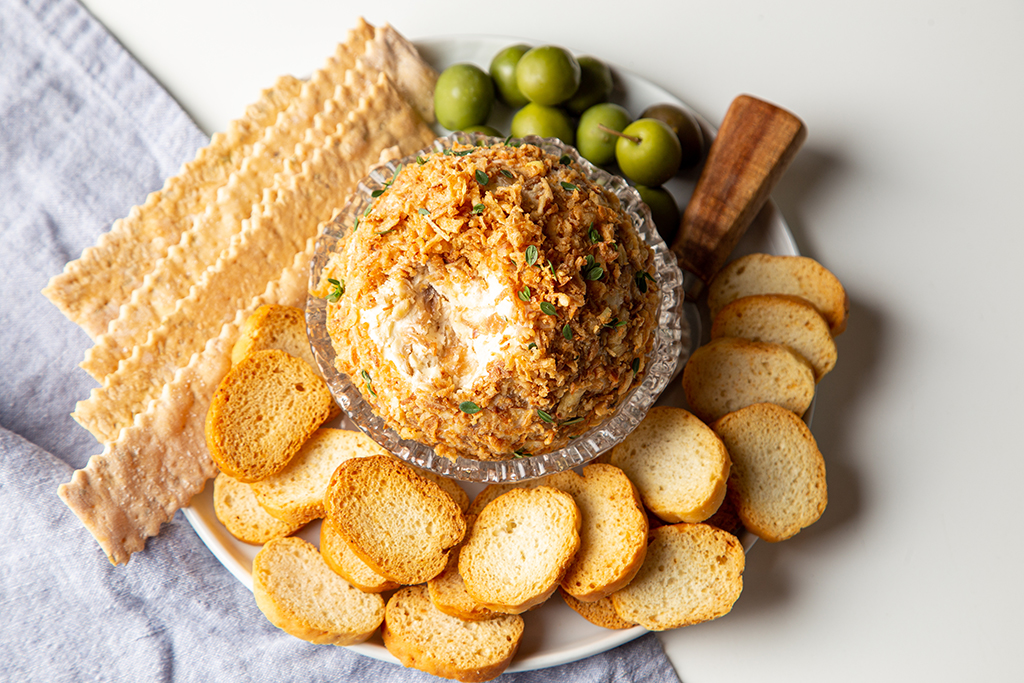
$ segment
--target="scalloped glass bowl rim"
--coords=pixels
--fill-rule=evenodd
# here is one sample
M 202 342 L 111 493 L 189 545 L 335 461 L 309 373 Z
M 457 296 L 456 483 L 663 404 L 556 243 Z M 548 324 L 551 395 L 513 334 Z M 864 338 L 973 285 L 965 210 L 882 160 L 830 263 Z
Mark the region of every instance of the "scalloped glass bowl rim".
M 354 423 L 384 448 L 413 465 L 456 479 L 488 483 L 523 481 L 580 466 L 608 451 L 632 432 L 653 405 L 683 362 L 682 351 L 689 348 L 689 327 L 682 313 L 682 276 L 674 256 L 656 230 L 649 210 L 636 191 L 621 178 L 595 166 L 580 156 L 576 150 L 558 140 L 529 136 L 514 141 L 535 145 L 558 157 L 569 156 L 585 176 L 615 193 L 643 239 L 654 251 L 655 281 L 660 293 L 657 325 L 645 377 L 639 386 L 634 388 L 611 417 L 588 431 L 560 450 L 507 460 L 487 461 L 460 457 L 454 460 L 438 455 L 427 445 L 402 438 L 373 412 L 354 383 L 334 366 L 335 352 L 326 329 L 326 300 L 309 294 L 306 310 L 307 328 L 313 353 L 332 394 Z M 321 272 L 347 228 L 373 199 L 372 192 L 383 189 L 402 165 L 416 162 L 418 155 L 443 152 L 457 144 L 484 145 L 504 142 L 508 140 L 474 133 L 453 133 L 435 140 L 428 148 L 378 167 L 362 180 L 342 211 L 326 226 L 317 241 L 310 274 L 310 292 L 314 291 L 321 279 Z

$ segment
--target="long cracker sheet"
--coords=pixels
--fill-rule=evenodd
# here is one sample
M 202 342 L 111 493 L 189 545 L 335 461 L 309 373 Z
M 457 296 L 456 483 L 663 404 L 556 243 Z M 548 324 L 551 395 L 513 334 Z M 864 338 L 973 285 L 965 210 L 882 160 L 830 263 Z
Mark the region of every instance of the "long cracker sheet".
M 99 238 L 97 244 L 86 249 L 79 259 L 69 262 L 62 273 L 53 277 L 42 293 L 71 320 L 80 326 L 94 339 L 106 331 L 109 322 L 117 316 L 119 309 L 153 266 L 191 225 L 194 217 L 203 212 L 233 171 L 237 169 L 259 139 L 267 125 L 271 125 L 301 88 L 301 81 L 288 75 L 279 79 L 272 88 L 263 91 L 259 100 L 248 107 L 243 118 L 231 122 L 227 131 L 213 135 L 210 145 L 199 150 L 194 160 L 185 164 L 179 174 L 168 179 L 162 189 L 150 194 L 144 204 L 134 207 L 128 216 L 115 222 L 110 230 Z
M 132 553 L 143 549 L 147 538 L 157 534 L 161 526 L 193 497 L 217 471 L 205 444 L 205 414 L 217 386 L 230 368 L 230 352 L 245 318 L 245 312 L 240 310 L 233 320 L 180 370 L 157 398 L 101 454 L 91 457 L 86 467 L 74 473 L 70 482 L 59 486 L 58 494 L 98 542 L 113 564 L 127 563 Z M 248 307 L 255 308 L 268 302 L 301 307 L 305 301 L 309 262 L 316 242 L 311 239 L 289 267 Z
M 395 146 L 409 154 L 433 140 L 433 132 L 400 96 L 383 72 L 334 136 L 328 136 L 297 176 L 278 176 L 278 181 L 217 264 L 208 270 L 160 327 L 151 331 L 145 344 L 136 348 L 86 401 L 79 402 L 73 417 L 104 443 L 113 441 L 173 375 L 224 324 L 277 274 L 321 222 L 342 204 L 369 167 L 389 147 Z
M 383 40 L 374 39 L 374 30 L 364 23 L 359 30 L 350 33 L 348 41 L 304 85 L 288 107 L 265 132 L 250 154 L 219 190 L 215 199 L 152 270 L 121 307 L 118 315 L 87 352 L 81 367 L 99 381 L 116 370 L 118 362 L 129 355 L 134 347 L 144 343 L 148 332 L 173 313 L 178 300 L 187 296 L 191 287 L 199 281 L 206 269 L 215 264 L 261 199 L 264 189 L 273 185 L 276 173 L 296 173 L 312 151 L 310 144 L 301 144 L 319 114 L 321 127 L 333 131 L 343 120 L 348 111 L 356 106 L 358 93 L 348 88 L 342 93 L 352 95 L 352 99 L 335 101 L 335 107 L 325 109 L 325 104 L 335 96 L 337 86 L 345 82 L 346 73 L 362 63 L 359 56 L 385 49 Z

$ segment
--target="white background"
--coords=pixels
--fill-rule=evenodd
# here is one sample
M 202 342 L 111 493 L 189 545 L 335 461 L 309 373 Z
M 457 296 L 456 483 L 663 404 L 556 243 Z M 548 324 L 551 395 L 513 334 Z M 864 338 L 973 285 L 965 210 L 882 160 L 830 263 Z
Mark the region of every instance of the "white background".
M 785 106 L 805 120 L 810 136 L 774 195 L 803 253 L 819 260 L 843 281 L 852 300 L 848 331 L 838 339 L 839 363 L 821 383 L 813 427 L 828 466 L 829 506 L 819 523 L 782 544 L 757 543 L 748 559 L 744 592 L 730 615 L 713 622 L 661 636 L 683 683 L 747 681 L 1024 681 L 1018 649 L 1024 637 L 1021 524 L 1024 448 L 1021 444 L 1024 316 L 1024 220 L 1024 3 L 1011 0 L 978 2 L 804 1 L 764 2 L 556 2 L 529 0 L 499 3 L 175 0 L 89 0 L 84 3 L 161 82 L 208 134 L 220 130 L 282 72 L 303 76 L 319 66 L 360 14 L 373 24 L 390 23 L 411 39 L 447 35 L 507 35 L 563 45 L 633 71 L 670 91 L 717 125 L 734 96 L 746 92 Z

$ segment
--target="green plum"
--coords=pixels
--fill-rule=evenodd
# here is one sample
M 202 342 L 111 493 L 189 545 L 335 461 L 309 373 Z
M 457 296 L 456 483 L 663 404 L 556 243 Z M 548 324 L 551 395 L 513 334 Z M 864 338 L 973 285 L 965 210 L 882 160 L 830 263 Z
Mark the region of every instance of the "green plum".
M 638 185 L 636 187 L 641 197 L 651 210 L 652 216 L 658 231 L 667 244 L 671 246 L 680 227 L 681 215 L 677 204 L 673 196 L 662 187 L 650 187 Z
M 493 83 L 490 76 L 477 66 L 465 62 L 448 67 L 440 75 L 436 83 L 434 94 L 435 114 L 439 123 L 449 130 L 462 130 L 470 126 L 484 124 L 488 118 L 495 99 Z
M 594 57 L 582 56 L 578 60 L 581 70 L 581 77 L 580 84 L 576 91 L 563 105 L 574 114 L 579 115 L 594 105 L 607 101 L 611 94 L 613 86 L 611 71 L 607 65 Z
M 682 153 L 680 166 L 684 169 L 693 168 L 701 159 L 704 152 L 704 136 L 699 123 L 694 115 L 681 107 L 672 104 L 664 103 L 650 106 L 642 112 L 641 118 L 654 118 L 664 121 L 676 134 L 680 142 Z
M 511 123 L 511 134 L 515 137 L 524 137 L 528 135 L 536 135 L 547 138 L 557 138 L 570 145 L 574 145 L 574 131 L 570 117 L 565 111 L 556 107 L 542 105 L 531 102 L 518 111 L 514 116 Z
M 498 98 L 510 107 L 516 109 L 521 107 L 530 102 L 519 89 L 516 79 L 516 67 L 522 56 L 531 48 L 527 45 L 517 44 L 506 48 L 497 53 L 492 60 L 489 67 L 489 72 L 495 84 Z
M 600 166 L 611 164 L 615 159 L 617 136 L 605 129 L 621 132 L 632 120 L 627 110 L 618 104 L 604 102 L 593 106 L 584 111 L 577 126 L 576 146 L 582 156 L 593 163 Z
M 633 122 L 623 130 L 616 144 L 616 160 L 622 173 L 636 184 L 651 186 L 659 186 L 668 180 L 678 171 L 682 153 L 678 138 L 667 124 L 657 119 L 642 118 Z
M 516 81 L 521 93 L 533 103 L 550 106 L 559 104 L 572 97 L 580 85 L 581 75 L 580 65 L 576 58 L 566 50 L 556 46 L 547 45 L 533 48 L 522 55 L 516 67 Z

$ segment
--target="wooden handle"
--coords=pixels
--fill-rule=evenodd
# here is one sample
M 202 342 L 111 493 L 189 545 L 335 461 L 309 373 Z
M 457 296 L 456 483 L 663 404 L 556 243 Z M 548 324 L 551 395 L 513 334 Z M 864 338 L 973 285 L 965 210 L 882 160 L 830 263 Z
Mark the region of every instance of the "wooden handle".
M 787 111 L 751 96 L 741 95 L 732 102 L 709 151 L 705 165 L 683 216 L 679 233 L 672 247 L 682 268 L 695 274 L 706 285 L 724 264 L 806 138 L 806 129 L 801 120 Z

